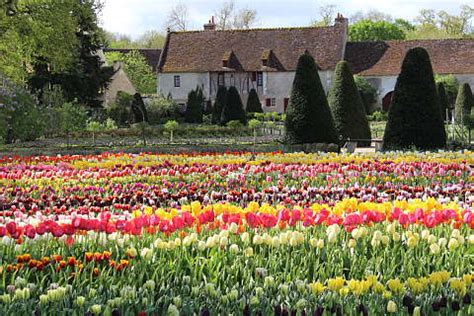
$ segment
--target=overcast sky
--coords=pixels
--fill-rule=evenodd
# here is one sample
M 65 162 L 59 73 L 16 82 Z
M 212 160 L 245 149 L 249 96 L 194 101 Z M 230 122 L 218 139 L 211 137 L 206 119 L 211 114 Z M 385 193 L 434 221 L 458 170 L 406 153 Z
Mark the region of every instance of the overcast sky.
M 368 11 L 373 9 L 410 20 L 417 16 L 420 9 L 429 8 L 448 11 L 453 14 L 457 13 L 462 3 L 474 6 L 474 0 L 339 0 L 335 1 L 301 0 L 235 0 L 236 8 L 248 7 L 258 11 L 258 27 L 306 26 L 314 19 L 318 17 L 318 9 L 321 5 L 330 4 L 336 4 L 339 11 L 348 17 L 359 11 Z M 126 34 L 136 37 L 148 30 L 156 30 L 163 31 L 166 18 L 170 8 L 180 2 L 176 0 L 105 0 L 105 6 L 102 16 L 102 23 L 106 30 L 116 33 Z M 190 29 L 201 29 L 203 25 L 223 2 L 219 0 L 187 0 L 181 2 L 189 7 Z

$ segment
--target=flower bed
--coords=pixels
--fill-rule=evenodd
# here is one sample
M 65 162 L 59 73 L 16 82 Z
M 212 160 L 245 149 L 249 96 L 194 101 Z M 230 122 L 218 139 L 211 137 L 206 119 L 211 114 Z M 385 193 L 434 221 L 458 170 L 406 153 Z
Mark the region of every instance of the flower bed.
M 259 154 L 192 155 L 106 154 L 95 156 L 31 157 L 0 158 L 0 314 L 50 314 L 54 310 L 66 314 L 128 315 L 132 314 L 213 315 L 219 314 L 272 315 L 376 314 L 427 315 L 435 312 L 472 314 L 474 225 L 472 152 L 458 153 L 396 153 L 357 155 Z

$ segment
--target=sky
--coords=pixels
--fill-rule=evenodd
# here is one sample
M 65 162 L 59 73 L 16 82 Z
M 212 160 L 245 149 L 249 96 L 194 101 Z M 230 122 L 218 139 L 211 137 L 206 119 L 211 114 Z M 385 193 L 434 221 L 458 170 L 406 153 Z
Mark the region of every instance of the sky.
M 350 16 L 359 11 L 377 10 L 394 16 L 412 20 L 417 16 L 420 9 L 429 8 L 437 10 L 444 10 L 452 14 L 457 14 L 461 5 L 466 4 L 474 7 L 474 0 L 336 0 L 332 1 L 326 0 L 234 0 L 237 8 L 249 8 L 257 10 L 258 14 L 257 27 L 280 27 L 305 26 L 318 17 L 318 8 L 324 5 L 333 4 L 337 6 L 337 11 L 342 13 L 346 16 Z M 202 29 L 202 26 L 225 1 L 219 0 L 188 0 L 184 1 L 170 0 L 105 0 L 105 5 L 101 18 L 102 24 L 105 29 L 114 33 L 126 34 L 135 38 L 149 30 L 164 31 L 167 15 L 171 8 L 179 3 L 187 4 L 189 13 L 190 29 Z

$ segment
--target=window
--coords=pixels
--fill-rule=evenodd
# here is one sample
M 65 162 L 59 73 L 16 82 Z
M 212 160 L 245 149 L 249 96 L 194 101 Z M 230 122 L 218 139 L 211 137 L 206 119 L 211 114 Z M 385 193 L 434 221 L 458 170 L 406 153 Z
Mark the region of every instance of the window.
M 226 68 L 228 67 L 228 61 L 227 60 L 223 60 L 223 67 Z
M 257 86 L 259 87 L 263 86 L 263 73 L 261 72 L 257 72 Z
M 256 82 L 257 80 L 257 72 L 253 72 L 251 73 L 252 77 L 252 82 Z
M 269 107 L 275 107 L 276 105 L 276 99 L 274 98 L 267 98 L 266 101 L 266 106 Z
M 174 77 L 174 87 L 179 87 L 181 86 L 180 77 L 181 76 L 177 75 L 175 76 Z
M 289 104 L 289 98 L 284 98 L 284 112 L 286 112 Z
M 224 86 L 225 86 L 225 74 L 223 73 L 218 73 L 218 85 L 219 87 Z

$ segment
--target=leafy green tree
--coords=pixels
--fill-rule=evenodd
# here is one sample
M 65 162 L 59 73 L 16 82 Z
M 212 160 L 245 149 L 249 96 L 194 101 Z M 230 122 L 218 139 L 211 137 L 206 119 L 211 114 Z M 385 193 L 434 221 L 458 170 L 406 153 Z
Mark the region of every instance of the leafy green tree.
M 87 122 L 86 130 L 92 134 L 93 144 L 94 148 L 96 145 L 96 134 L 105 129 L 105 128 L 100 122 L 94 121 L 91 121 Z
M 425 150 L 444 148 L 446 144 L 446 134 L 443 120 L 441 114 L 439 102 L 432 67 L 428 53 L 425 49 L 418 47 L 408 51 L 403 62 L 401 72 L 397 80 L 384 137 L 384 149 L 407 149 L 413 147 Z
M 458 95 L 456 100 L 455 111 L 455 121 L 459 124 L 461 124 L 467 127 L 471 126 L 471 111 L 474 105 L 474 99 L 471 88 L 468 83 L 463 83 L 460 87 Z
M 443 118 L 443 121 L 449 120 L 449 115 L 447 115 L 449 110 L 449 103 L 443 83 L 439 82 L 438 84 L 437 82 L 437 90 L 440 104 L 440 108 L 441 114 Z
M 199 86 L 196 89 L 191 91 L 188 95 L 188 98 L 186 107 L 185 118 L 185 122 L 190 123 L 195 123 L 199 124 L 203 122 L 203 102 L 204 100 L 202 90 Z
M 212 123 L 215 124 L 220 124 L 221 122 L 222 111 L 224 107 L 227 103 L 228 95 L 228 90 L 226 87 L 222 86 L 218 89 L 215 102 L 213 107 L 212 116 Z
M 385 21 L 378 21 L 362 20 L 354 24 L 349 27 L 349 37 L 351 41 L 374 41 L 397 40 L 403 40 L 406 36 L 403 30 L 398 26 L 396 24 Z
M 339 135 L 344 139 L 360 139 L 371 140 L 371 135 L 370 127 L 367 118 L 365 108 L 354 80 L 353 75 L 346 61 L 340 61 L 336 67 L 334 81 L 328 97 L 328 101 L 334 117 L 335 127 Z M 370 142 L 365 142 L 364 145 L 370 145 Z
M 58 109 L 59 117 L 60 121 L 58 122 L 61 131 L 66 134 L 67 140 L 67 147 L 70 148 L 70 138 L 72 133 L 83 130 L 86 126 L 87 122 L 87 115 L 86 111 L 82 107 L 72 103 L 68 102 L 62 106 Z
M 225 125 L 231 121 L 240 121 L 243 126 L 247 124 L 246 114 L 244 109 L 240 95 L 236 88 L 232 86 L 228 91 L 227 101 L 222 110 L 221 124 Z
M 179 123 L 178 122 L 174 120 L 171 120 L 167 122 L 166 123 L 164 126 L 165 131 L 169 132 L 170 134 L 170 143 L 173 143 L 173 139 L 174 133 L 178 128 L 179 127 Z
M 314 59 L 310 54 L 304 54 L 299 58 L 290 98 L 289 104 L 286 115 L 285 127 L 286 131 L 285 141 L 291 144 L 314 143 L 338 143 L 338 136 L 335 128 L 333 119 Z
M 255 89 L 251 89 L 247 102 L 247 106 L 246 109 L 247 113 L 263 113 L 263 111 L 261 103 L 257 93 Z
M 146 59 L 138 50 L 133 50 L 126 54 L 118 52 L 108 52 L 105 54 L 107 62 L 110 64 L 113 62 L 118 61 L 122 62 L 124 70 L 134 86 L 140 94 L 151 94 L 156 93 L 157 87 L 157 79 L 154 73 L 152 67 L 148 63 Z

